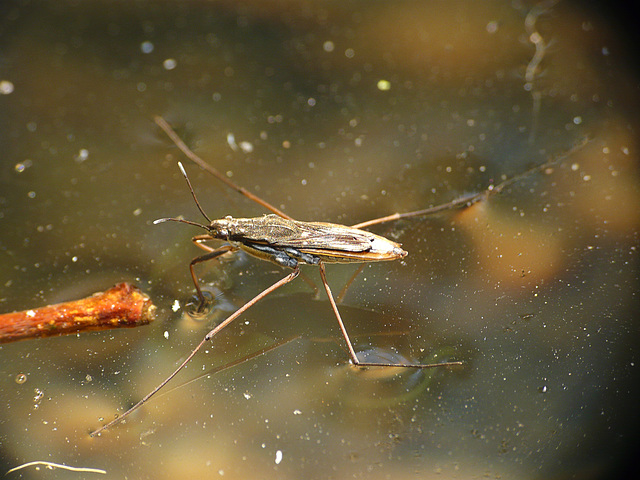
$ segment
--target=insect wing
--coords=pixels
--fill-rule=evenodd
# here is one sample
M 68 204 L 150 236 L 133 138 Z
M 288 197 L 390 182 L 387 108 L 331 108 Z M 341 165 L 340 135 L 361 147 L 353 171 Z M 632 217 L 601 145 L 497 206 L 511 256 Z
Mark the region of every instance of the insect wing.
M 266 215 L 262 217 L 251 219 L 232 219 L 237 225 L 236 229 L 240 234 L 235 239 L 239 241 L 247 241 L 269 245 L 275 247 L 289 247 L 297 249 L 324 249 L 351 252 L 361 252 L 370 250 L 372 238 L 377 237 L 371 233 L 336 224 L 320 222 L 304 222 L 284 219 L 275 215 Z
M 303 222 L 280 218 L 275 215 L 266 215 L 260 218 L 250 219 L 234 219 L 241 234 L 236 240 L 246 244 L 251 243 L 268 245 L 276 249 L 290 248 L 319 257 L 330 262 L 346 262 L 390 260 L 404 257 L 406 253 L 398 244 L 380 236 L 361 230 L 341 225 L 322 222 Z
M 316 222 L 295 222 L 298 229 L 297 236 L 283 241 L 286 246 L 303 250 L 307 249 L 314 250 L 327 250 L 349 252 L 365 252 L 371 250 L 371 246 L 372 242 L 377 236 L 370 233 L 335 224 Z
M 346 262 L 377 261 L 391 260 L 402 258 L 408 254 L 400 246 L 400 245 L 385 238 L 368 232 L 340 225 L 314 222 L 300 224 L 302 230 L 298 237 L 292 241 L 290 246 L 298 249 L 302 252 L 317 256 L 329 262 L 341 263 Z

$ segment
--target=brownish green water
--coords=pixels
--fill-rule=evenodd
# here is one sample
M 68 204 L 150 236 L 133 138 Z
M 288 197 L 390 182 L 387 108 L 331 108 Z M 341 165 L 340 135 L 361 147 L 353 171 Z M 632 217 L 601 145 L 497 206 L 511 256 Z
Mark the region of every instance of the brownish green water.
M 5 407 L 0 418 L 0 452 L 4 470 L 35 459 L 106 470 L 109 478 L 291 478 L 602 478 L 629 463 L 638 422 L 638 213 L 637 76 L 622 33 L 578 1 L 535 7 L 535 2 L 461 1 L 409 2 L 4 2 L 0 10 L 0 266 L 0 311 L 13 311 L 78 298 L 125 280 L 141 286 L 160 308 L 153 326 L 17 343 L 0 346 L 0 389 Z M 328 302 L 301 279 L 255 307 L 221 335 L 158 396 L 124 423 L 93 439 L 88 433 L 128 408 L 169 374 L 216 322 L 288 272 L 244 255 L 200 267 L 203 283 L 219 294 L 217 311 L 199 323 L 171 308 L 176 301 L 183 307 L 193 293 L 187 262 L 201 252 L 188 241 L 198 229 L 176 224 L 152 225 L 158 217 L 177 216 L 202 221 L 175 163 L 183 159 L 201 203 L 210 217 L 261 215 L 265 211 L 225 187 L 180 156 L 152 119 L 162 114 L 197 153 L 238 182 L 298 219 L 353 224 L 391 213 L 425 208 L 479 190 L 559 154 L 588 135 L 594 140 L 557 167 L 532 176 L 471 209 L 382 225 L 371 230 L 402 243 L 409 254 L 403 261 L 368 265 L 348 289 L 341 308 L 359 353 L 430 362 L 436 357 L 464 360 L 464 367 L 425 372 L 352 371 Z M 104 478 L 97 474 L 28 468 L 6 478 Z M 275 343 L 282 346 L 234 367 L 173 389 L 205 372 Z M 354 266 L 328 266 L 329 280 L 336 294 L 350 280 Z M 303 270 L 319 286 L 316 269 Z

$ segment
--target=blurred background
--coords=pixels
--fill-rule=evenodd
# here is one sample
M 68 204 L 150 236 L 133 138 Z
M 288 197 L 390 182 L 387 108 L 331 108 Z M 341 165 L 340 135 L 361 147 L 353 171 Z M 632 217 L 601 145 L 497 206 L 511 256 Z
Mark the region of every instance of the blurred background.
M 140 2 L 6 1 L 0 7 L 0 311 L 9 312 L 79 298 L 126 280 L 139 285 L 158 305 L 158 317 L 151 326 L 6 344 L 0 347 L 0 454 L 3 470 L 34 460 L 107 470 L 107 478 L 581 478 L 624 478 L 636 464 L 638 368 L 638 77 L 634 12 L 616 11 L 586 1 L 283 1 Z M 173 215 L 203 221 L 175 164 L 182 159 L 205 211 L 212 218 L 257 216 L 265 212 L 183 158 L 153 121 L 155 114 L 167 119 L 191 148 L 230 178 L 300 220 L 354 224 L 381 216 L 433 206 L 482 189 L 561 154 L 588 137 L 592 141 L 551 168 L 532 175 L 471 208 L 384 224 L 370 229 L 401 243 L 410 254 L 401 261 L 367 265 L 346 290 L 340 310 L 361 356 L 414 361 L 462 360 L 463 367 L 415 372 L 352 369 L 328 301 L 300 278 L 259 304 L 216 338 L 163 392 L 120 425 L 93 439 L 88 433 L 125 410 L 167 376 L 214 324 L 288 272 L 242 254 L 198 267 L 203 285 L 217 297 L 211 314 L 196 321 L 184 312 L 194 292 L 187 263 L 201 252 L 189 242 L 199 229 L 179 224 L 152 225 L 154 219 Z M 101 478 L 96 474 L 29 468 L 7 478 Z M 348 283 L 357 267 L 329 265 L 327 275 L 336 295 Z M 304 274 L 320 286 L 317 269 L 307 267 Z M 246 356 L 250 358 L 218 373 L 213 370 Z

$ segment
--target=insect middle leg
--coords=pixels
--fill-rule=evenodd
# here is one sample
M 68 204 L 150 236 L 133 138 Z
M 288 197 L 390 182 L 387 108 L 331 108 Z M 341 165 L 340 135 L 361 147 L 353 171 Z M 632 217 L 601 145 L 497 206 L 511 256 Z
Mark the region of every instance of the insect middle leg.
M 346 342 L 351 360 L 354 365 L 364 367 L 372 366 L 389 367 L 418 368 L 430 368 L 446 366 L 462 365 L 462 362 L 458 361 L 433 364 L 416 364 L 394 363 L 383 363 L 361 362 L 358 358 L 336 304 L 336 303 L 327 280 L 324 263 L 321 260 L 318 265 L 319 266 L 321 278 L 331 305 L 333 311 L 335 315 L 344 338 Z
M 254 297 L 233 313 L 209 332 L 186 358 L 169 376 L 131 408 L 118 417 L 94 431 L 89 435 L 92 437 L 99 434 L 106 429 L 121 422 L 125 418 L 144 404 L 161 389 L 185 367 L 203 346 L 222 330 L 236 319 L 252 306 L 275 290 L 295 279 L 300 272 L 299 266 L 296 266 L 291 273 L 270 286 Z M 228 251 L 225 247 L 234 247 L 227 245 L 215 250 L 211 252 L 219 255 Z M 204 254 L 200 259 L 210 256 Z M 215 259 L 215 256 L 210 257 Z

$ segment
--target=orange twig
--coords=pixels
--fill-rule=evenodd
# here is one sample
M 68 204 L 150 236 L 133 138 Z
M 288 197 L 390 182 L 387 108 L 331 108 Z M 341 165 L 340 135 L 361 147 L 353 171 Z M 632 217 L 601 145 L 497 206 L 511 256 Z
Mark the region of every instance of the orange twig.
M 125 327 L 134 327 L 150 323 L 154 318 L 156 308 L 148 296 L 142 292 L 136 287 L 127 283 L 121 283 L 104 292 L 98 292 L 88 298 L 19 312 L 0 314 L 0 343 L 5 343 L 25 339 L 70 334 L 80 332 Z

